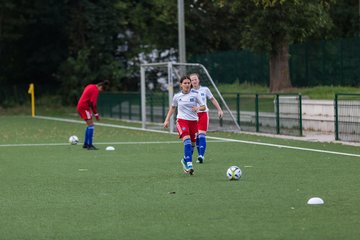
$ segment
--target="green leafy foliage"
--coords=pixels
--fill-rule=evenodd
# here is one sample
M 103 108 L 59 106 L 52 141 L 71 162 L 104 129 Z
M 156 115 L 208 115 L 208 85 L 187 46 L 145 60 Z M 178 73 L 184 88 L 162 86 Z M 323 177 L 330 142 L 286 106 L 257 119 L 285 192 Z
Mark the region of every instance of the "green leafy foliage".
M 69 56 L 65 62 L 60 66 L 57 77 L 62 84 L 62 95 L 65 103 L 75 103 L 79 97 L 84 86 L 89 83 L 99 81 L 105 79 L 109 79 L 112 83 L 112 85 L 116 87 L 124 76 L 123 66 L 121 65 L 122 55 L 117 52 L 118 46 L 124 43 L 119 35 L 124 29 L 123 23 L 124 19 L 120 13 L 121 5 L 115 5 L 117 1 L 109 0 L 100 2 L 82 1 L 68 2 L 69 16 L 69 22 L 67 30 L 70 43 L 70 49 Z
M 68 87 L 81 88 L 83 84 L 105 77 L 111 80 L 115 89 L 137 90 L 139 65 L 142 60 L 151 61 L 176 61 L 178 41 L 177 1 L 159 0 L 137 0 L 131 1 L 109 0 L 100 1 L 90 0 L 66 0 L 62 1 L 50 0 L 2 0 L 0 4 L 0 80 L 2 84 L 12 85 L 25 84 L 32 82 L 45 88 L 50 86 L 59 88 Z M 288 44 L 312 40 L 359 36 L 358 1 L 310 0 L 259 0 L 241 1 L 219 0 L 185 0 L 186 44 L 188 60 L 194 56 L 224 51 L 238 51 L 244 49 L 270 54 L 284 40 Z M 74 89 L 68 88 L 61 90 L 65 98 L 74 98 L 66 94 Z
M 248 13 L 244 16 L 245 28 L 241 36 L 243 47 L 249 48 L 256 51 L 269 52 L 276 50 L 279 42 L 286 42 L 290 44 L 294 42 L 301 42 L 317 34 L 320 30 L 332 28 L 333 24 L 329 14 L 329 5 L 334 1 L 303 1 L 299 0 L 295 1 L 285 0 L 280 1 L 274 0 L 253 0 L 251 1 L 240 1 L 234 4 L 233 9 L 234 12 L 241 11 Z

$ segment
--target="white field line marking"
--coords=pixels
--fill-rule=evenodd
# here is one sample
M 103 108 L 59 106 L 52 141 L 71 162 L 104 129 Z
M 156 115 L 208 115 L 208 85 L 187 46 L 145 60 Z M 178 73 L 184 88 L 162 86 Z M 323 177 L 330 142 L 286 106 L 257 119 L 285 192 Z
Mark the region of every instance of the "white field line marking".
M 208 139 L 212 139 L 217 140 L 228 142 L 234 142 L 248 144 L 265 146 L 281 148 L 298 150 L 302 151 L 306 151 L 330 154 L 357 157 L 360 157 L 360 155 L 359 154 L 355 154 L 340 152 L 331 151 L 315 149 L 298 147 L 283 145 L 274 144 L 257 142 L 241 140 L 225 138 L 207 136 Z M 161 133 L 169 134 L 169 132 L 162 131 L 158 130 L 144 129 L 135 127 L 131 127 L 123 126 L 112 124 L 97 123 L 97 125 L 111 127 L 127 129 L 142 131 Z M 76 123 L 85 123 L 82 121 L 74 120 L 58 118 L 41 116 L 36 116 L 36 118 L 50 120 L 69 122 Z
M 96 142 L 96 145 L 134 145 L 143 144 L 141 145 L 150 144 L 177 144 L 181 143 L 181 140 L 177 141 L 163 141 L 143 142 Z M 0 144 L 0 147 L 19 147 L 48 146 L 73 146 L 69 143 L 39 143 L 37 144 Z M 212 143 L 227 142 L 229 141 L 215 140 L 210 140 L 212 141 L 208 141 L 208 143 Z M 80 145 L 82 144 L 77 144 Z
M 162 133 L 169 134 L 169 132 L 167 131 L 156 130 L 150 129 L 144 129 L 136 127 L 124 126 L 112 124 L 97 122 L 96 125 L 101 126 L 117 128 L 124 129 L 140 131 L 153 132 L 158 133 Z M 78 120 L 66 119 L 52 117 L 40 116 L 36 116 L 35 118 L 43 119 L 48 120 L 60 121 L 64 122 L 77 123 L 83 124 L 86 122 Z M 178 134 L 176 133 L 171 133 L 174 134 Z
M 298 147 L 283 145 L 274 144 L 257 142 L 247 141 L 234 139 L 222 138 L 216 137 L 212 137 L 208 136 L 207 138 L 221 140 L 229 142 L 235 142 L 247 144 L 257 145 L 273 147 L 291 149 L 305 151 L 315 152 L 331 154 L 347 156 L 360 157 L 360 155 L 359 154 L 355 154 L 339 152 L 323 150 L 307 148 Z
M 41 146 L 61 146 L 70 145 L 70 143 L 41 143 L 37 144 L 1 144 L 0 147 L 24 147 Z

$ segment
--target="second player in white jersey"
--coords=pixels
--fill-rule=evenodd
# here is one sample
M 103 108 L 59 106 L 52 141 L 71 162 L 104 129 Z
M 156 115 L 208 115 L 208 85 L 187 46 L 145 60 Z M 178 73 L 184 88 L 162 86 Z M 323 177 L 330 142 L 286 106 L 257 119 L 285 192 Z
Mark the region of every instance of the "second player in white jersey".
M 208 112 L 209 110 L 207 106 L 207 100 L 209 99 L 213 104 L 216 108 L 218 112 L 218 117 L 221 118 L 223 117 L 223 112 L 219 104 L 213 95 L 208 87 L 201 86 L 198 74 L 194 73 L 190 75 L 191 83 L 193 88 L 192 91 L 197 91 L 200 95 L 204 103 L 205 103 L 206 109 L 202 111 L 198 111 L 198 118 L 199 116 L 198 125 L 198 133 L 196 141 L 196 144 L 198 152 L 198 163 L 203 163 L 206 149 L 206 134 L 208 129 L 209 121 L 209 116 Z
M 190 91 L 195 92 L 199 94 L 206 107 L 207 108 L 203 111 L 198 111 L 201 112 L 208 112 L 207 101 L 208 100 L 210 100 L 214 98 L 213 95 L 208 87 L 202 86 L 198 85 L 200 86 L 196 89 L 197 90 L 193 89 Z

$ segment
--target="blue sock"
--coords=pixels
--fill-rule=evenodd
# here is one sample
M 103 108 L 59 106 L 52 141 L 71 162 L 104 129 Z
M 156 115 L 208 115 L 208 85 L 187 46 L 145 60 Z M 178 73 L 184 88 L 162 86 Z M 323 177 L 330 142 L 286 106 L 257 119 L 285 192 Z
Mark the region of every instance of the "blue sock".
M 196 145 L 198 153 L 199 155 L 199 138 L 197 135 L 196 140 Z
M 88 145 L 88 127 L 86 127 L 85 131 L 84 144 L 84 145 Z
M 88 145 L 92 145 L 93 139 L 94 130 L 94 126 L 92 125 L 91 125 L 87 127 L 87 132 L 86 130 L 87 136 L 87 143 Z
M 184 147 L 184 159 L 186 163 L 191 162 L 192 162 L 192 147 L 191 140 L 189 139 L 187 139 L 183 141 Z
M 199 141 L 199 155 L 203 156 L 205 155 L 206 145 L 206 135 L 202 133 L 198 135 Z

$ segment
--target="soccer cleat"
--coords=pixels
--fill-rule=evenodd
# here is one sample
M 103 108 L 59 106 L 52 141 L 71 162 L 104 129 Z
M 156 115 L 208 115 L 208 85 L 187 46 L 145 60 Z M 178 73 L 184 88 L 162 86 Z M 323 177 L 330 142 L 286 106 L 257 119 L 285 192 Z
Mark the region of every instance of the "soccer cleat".
M 185 159 L 181 159 L 181 162 L 184 172 L 188 173 L 187 172 L 187 166 L 184 160 Z
M 196 162 L 202 164 L 204 161 L 204 157 L 201 155 L 199 155 Z
M 193 175 L 194 171 L 192 165 L 192 163 L 191 162 L 187 163 L 186 163 L 184 159 L 181 159 L 181 163 L 183 167 L 183 169 L 185 173 L 190 173 L 188 174 Z
M 97 148 L 93 145 L 88 145 L 87 148 L 89 150 L 98 150 L 98 148 Z
M 194 170 L 191 165 L 190 169 L 189 167 L 187 173 L 189 173 L 189 175 L 193 175 L 194 174 Z
M 85 143 L 83 146 L 84 149 L 87 149 L 88 147 L 87 143 L 86 145 Z

